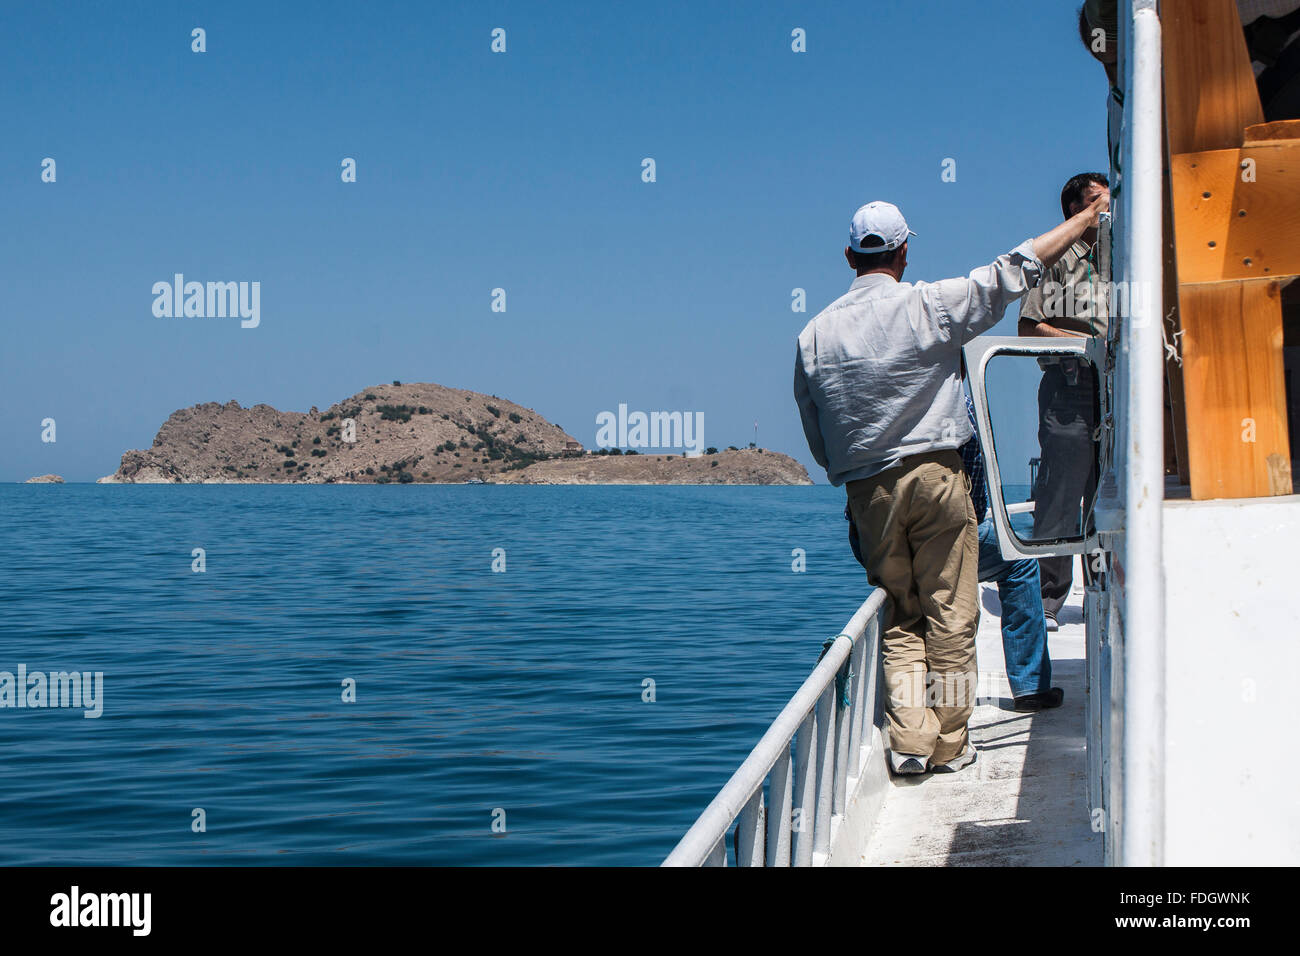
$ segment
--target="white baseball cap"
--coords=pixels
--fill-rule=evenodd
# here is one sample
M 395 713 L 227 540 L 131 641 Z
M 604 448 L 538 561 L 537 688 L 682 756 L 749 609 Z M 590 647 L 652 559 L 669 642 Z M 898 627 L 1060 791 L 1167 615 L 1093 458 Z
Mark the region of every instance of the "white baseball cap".
M 859 208 L 853 216 L 850 231 L 850 247 L 853 251 L 864 254 L 874 254 L 891 251 L 900 247 L 911 236 L 917 236 L 909 228 L 899 209 L 891 203 L 880 201 L 873 201 Z M 873 236 L 883 240 L 884 245 L 865 247 L 861 246 L 862 240 Z

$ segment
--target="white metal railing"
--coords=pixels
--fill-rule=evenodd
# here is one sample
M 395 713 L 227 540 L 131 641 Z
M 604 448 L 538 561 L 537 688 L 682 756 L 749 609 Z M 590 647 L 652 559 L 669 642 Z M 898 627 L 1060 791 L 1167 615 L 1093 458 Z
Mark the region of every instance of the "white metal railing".
M 872 737 L 874 699 L 868 699 L 867 687 L 874 684 L 876 659 L 866 660 L 866 649 L 877 644 L 887 599 L 884 591 L 877 588 L 859 608 L 753 750 L 664 861 L 663 866 L 727 866 L 727 836 L 736 822 L 733 857 L 738 866 L 808 866 L 829 855 L 832 836 L 843 818 L 851 786 L 860 778 Z M 837 678 L 847 669 L 849 706 L 837 699 Z M 763 783 L 769 784 L 765 804 Z

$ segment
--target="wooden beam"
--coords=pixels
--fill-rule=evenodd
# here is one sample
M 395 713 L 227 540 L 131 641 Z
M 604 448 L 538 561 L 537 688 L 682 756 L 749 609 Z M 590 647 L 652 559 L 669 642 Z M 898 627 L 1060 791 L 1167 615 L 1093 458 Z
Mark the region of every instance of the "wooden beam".
M 1248 126 L 1244 132 L 1244 147 L 1272 145 L 1281 140 L 1300 140 L 1300 120 L 1285 120 Z
M 1182 344 L 1192 498 L 1196 499 L 1259 497 L 1292 493 L 1282 359 L 1282 337 L 1279 281 L 1251 281 L 1182 286 L 1180 294 L 1181 323 L 1186 331 Z
M 1164 82 L 1170 152 L 1174 154 L 1241 147 L 1245 127 L 1265 122 L 1235 0 L 1164 0 L 1161 13 L 1164 54 Z
M 1191 490 L 1194 499 L 1255 497 L 1292 493 L 1282 350 L 1281 281 L 1300 271 L 1300 246 L 1292 226 L 1300 213 L 1300 146 L 1288 128 L 1265 122 L 1235 0 L 1165 0 L 1162 6 L 1165 99 L 1182 358 L 1182 379 Z
M 1300 140 L 1277 140 L 1268 145 L 1173 155 L 1170 161 L 1178 274 L 1181 284 L 1294 276 L 1300 274 L 1300 145 Z

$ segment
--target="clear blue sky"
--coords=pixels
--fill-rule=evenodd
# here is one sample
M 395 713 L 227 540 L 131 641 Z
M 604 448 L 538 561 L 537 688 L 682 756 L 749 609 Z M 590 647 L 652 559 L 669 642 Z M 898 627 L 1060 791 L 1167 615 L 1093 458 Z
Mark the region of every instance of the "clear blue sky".
M 935 3 L 126 3 L 5 4 L 0 19 L 0 185 L 3 339 L 0 355 L 0 481 L 55 471 L 76 482 L 112 473 L 126 448 L 145 448 L 173 409 L 204 401 L 266 402 L 282 409 L 322 408 L 367 386 L 396 379 L 476 389 L 530 406 L 592 446 L 597 412 L 616 409 L 703 411 L 707 445 L 746 444 L 758 419 L 760 444 L 795 456 L 825 481 L 809 457 L 790 390 L 796 334 L 813 314 L 846 290 L 852 277 L 841 255 L 852 210 L 873 198 L 897 202 L 914 230 L 908 279 L 934 279 L 967 271 L 1059 221 L 1058 189 L 1072 173 L 1105 166 L 1105 79 L 1076 38 L 1074 0 L 1016 0 L 997 4 Z M 188 279 L 261 282 L 261 327 L 241 330 L 236 319 L 155 319 L 151 286 L 180 272 Z M 357 183 L 340 182 L 342 158 L 357 159 Z M 207 53 L 191 53 L 191 29 L 207 30 Z M 490 52 L 492 28 L 506 29 L 507 53 Z M 44 417 L 57 419 L 57 443 L 40 442 Z M 40 182 L 43 158 L 57 160 L 57 183 Z M 641 182 L 642 158 L 656 159 L 657 183 Z M 808 312 L 791 312 L 793 288 L 806 289 Z M 806 30 L 807 53 L 791 52 L 792 29 Z M 943 159 L 957 160 L 957 182 L 941 182 Z M 507 291 L 507 312 L 490 311 L 495 287 Z M 1014 311 L 998 331 L 1014 335 Z

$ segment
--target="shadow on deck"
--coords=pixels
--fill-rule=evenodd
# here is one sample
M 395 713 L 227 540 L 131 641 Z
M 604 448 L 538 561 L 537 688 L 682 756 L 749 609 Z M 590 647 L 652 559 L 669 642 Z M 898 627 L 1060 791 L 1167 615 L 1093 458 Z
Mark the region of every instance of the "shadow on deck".
M 1102 838 L 1091 830 L 1087 798 L 1086 717 L 1084 639 L 1080 590 L 1062 610 L 1061 629 L 1048 635 L 1054 685 L 1065 689 L 1064 704 L 1058 709 L 1026 714 L 1014 712 L 1004 669 L 996 588 L 981 584 L 983 605 L 978 642 L 980 693 L 970 726 L 979 757 L 976 763 L 955 774 L 889 778 L 882 808 L 860 864 L 867 866 L 909 865 L 920 866 L 1068 866 L 1101 864 Z

